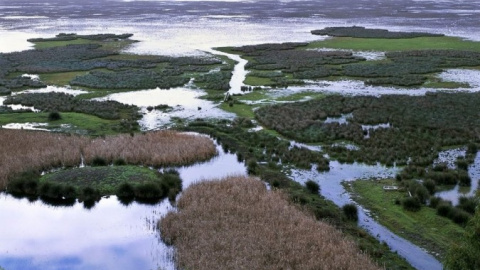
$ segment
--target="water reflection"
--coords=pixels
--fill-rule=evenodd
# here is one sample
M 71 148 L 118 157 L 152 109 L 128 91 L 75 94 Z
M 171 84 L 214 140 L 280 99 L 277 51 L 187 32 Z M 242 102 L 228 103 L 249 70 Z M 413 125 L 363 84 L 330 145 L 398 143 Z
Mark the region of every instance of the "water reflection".
M 200 99 L 201 96 L 206 94 L 203 90 L 180 87 L 179 88 L 165 89 L 156 88 L 156 89 L 117 93 L 96 100 L 113 100 L 121 103 L 138 106 L 142 109 L 143 117 L 139 122 L 143 130 L 148 130 L 157 129 L 170 123 L 172 117 L 177 117 L 185 119 L 206 118 L 219 118 L 234 119 L 234 114 L 228 113 L 218 108 L 218 104 L 215 104 L 211 101 Z M 168 111 L 156 110 L 147 110 L 148 106 L 156 106 L 159 105 L 167 105 L 174 108 Z
M 471 179 L 471 187 L 461 187 L 457 184 L 453 189 L 444 191 L 438 192 L 434 195 L 442 198 L 446 200 L 452 201 L 454 205 L 458 204 L 459 199 L 461 196 L 465 196 L 470 197 L 475 195 L 479 188 L 480 174 L 480 154 L 477 153 L 473 164 L 470 165 L 468 169 L 468 174 Z
M 39 200 L 18 199 L 2 193 L 0 197 L 0 212 L 2 216 L 2 229 L 0 233 L 0 265 L 8 270 L 23 269 L 70 269 L 76 270 L 97 269 L 159 269 L 174 270 L 173 255 L 173 248 L 165 245 L 160 239 L 156 226 L 158 219 L 174 208 L 167 199 L 155 205 L 128 201 L 121 201 L 114 196 L 102 199 L 97 203 L 89 205 L 75 203 L 70 207 L 57 207 L 46 204 Z M 227 153 L 217 144 L 218 156 L 208 161 L 193 165 L 176 168 L 179 172 L 184 190 L 193 183 L 210 179 L 221 178 L 232 175 L 246 175 L 246 166 L 238 161 L 235 154 Z
M 7 269 L 155 269 L 159 266 L 169 269 L 174 269 L 171 258 L 173 253 L 172 249 L 163 245 L 158 237 L 155 225 L 159 215 L 171 209 L 170 203 L 166 201 L 156 205 L 146 205 L 133 203 L 127 207 L 119 204 L 116 197 L 105 198 L 100 201 L 92 208 L 88 210 L 81 204 L 77 203 L 71 207 L 55 207 L 44 204 L 40 201 L 30 202 L 26 199 L 16 199 L 8 195 L 0 194 L 0 211 L 2 215 L 2 230 L 0 230 L 0 265 Z

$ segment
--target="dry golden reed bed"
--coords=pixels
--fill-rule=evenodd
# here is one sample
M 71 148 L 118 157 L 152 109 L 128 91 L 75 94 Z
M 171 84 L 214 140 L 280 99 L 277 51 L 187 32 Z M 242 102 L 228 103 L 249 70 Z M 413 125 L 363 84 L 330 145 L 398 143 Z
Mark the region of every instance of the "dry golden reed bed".
M 295 269 L 379 269 L 368 257 L 360 252 L 351 241 L 346 240 L 341 233 L 328 224 L 317 221 L 290 204 L 280 192 L 267 190 L 262 182 L 251 178 L 231 177 L 218 181 L 209 181 L 193 185 L 186 190 L 178 201 L 178 213 L 171 212 L 159 221 L 159 225 L 162 238 L 176 247 L 176 261 L 180 269 L 210 270 L 215 269 L 260 269 L 264 270 Z
M 88 137 L 36 131 L 14 130 L 0 129 L 0 190 L 5 187 L 9 179 L 16 174 L 29 170 L 47 170 L 51 168 L 77 166 L 81 163 L 81 156 L 83 155 L 87 164 L 91 162 L 96 156 L 104 158 L 108 162 L 118 158 L 123 158 L 127 163 L 154 166 L 186 164 L 208 159 L 216 154 L 216 148 L 212 141 L 206 137 L 167 131 L 150 132 L 133 136 L 127 135 L 119 135 L 93 139 Z

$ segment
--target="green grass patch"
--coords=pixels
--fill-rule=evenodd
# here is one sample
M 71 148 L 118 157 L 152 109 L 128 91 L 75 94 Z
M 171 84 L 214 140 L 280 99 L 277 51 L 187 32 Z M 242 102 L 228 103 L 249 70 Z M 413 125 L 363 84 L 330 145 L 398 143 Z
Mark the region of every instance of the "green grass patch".
M 45 128 L 51 130 L 65 132 L 69 133 L 69 132 L 82 134 L 95 135 L 93 136 L 116 134 L 118 133 L 117 129 L 120 120 L 110 120 L 102 119 L 98 117 L 86 114 L 61 112 L 60 114 L 62 118 L 61 120 L 57 120 L 52 122 L 48 121 L 48 117 L 49 113 L 15 113 L 1 114 L 0 121 L 0 125 L 5 125 L 11 123 L 49 123 L 47 127 L 41 126 L 41 128 Z
M 263 86 L 270 85 L 274 83 L 270 78 L 264 78 L 252 76 L 247 75 L 245 81 L 243 82 L 247 85 L 254 86 Z
M 95 42 L 91 40 L 79 38 L 79 39 L 63 41 L 50 41 L 38 42 L 34 42 L 34 48 L 37 49 L 42 49 L 55 47 L 79 44 L 98 44 L 98 42 Z
M 157 171 L 148 168 L 136 166 L 104 166 L 100 167 L 89 167 L 69 169 L 47 174 L 40 178 L 40 183 L 45 182 L 52 182 L 67 185 L 71 185 L 77 188 L 81 188 L 90 187 L 99 190 L 102 195 L 111 195 L 115 193 L 118 186 L 123 183 L 126 182 L 136 185 L 159 180 L 161 176 Z
M 456 37 L 450 37 L 447 36 L 443 37 L 423 37 L 407 39 L 386 39 L 364 38 L 337 37 L 328 39 L 321 41 L 312 42 L 308 46 L 300 49 L 327 48 L 361 50 L 374 51 L 400 51 L 411 50 L 434 49 L 448 49 L 474 51 L 480 51 L 480 42 L 469 41 Z
M 405 191 L 384 191 L 382 186 L 395 184 L 395 180 L 387 180 L 373 181 L 360 180 L 351 183 L 351 185 L 346 185 L 354 194 L 353 199 L 376 215 L 376 220 L 393 232 L 426 249 L 432 252 L 434 256 L 440 259 L 444 257 L 448 249 L 463 233 L 465 230 L 449 219 L 436 215 L 436 210 L 428 207 L 422 207 L 420 211 L 416 212 L 405 211 L 402 206 L 395 203 L 396 198 L 400 200 L 408 196 Z
M 75 71 L 71 72 L 53 73 L 47 73 L 39 75 L 41 80 L 49 85 L 53 85 L 62 86 L 69 85 L 69 82 L 73 79 L 78 76 L 82 76 L 86 75 L 89 71 Z
M 224 102 L 220 106 L 221 109 L 228 112 L 235 113 L 238 117 L 253 118 L 254 118 L 253 108 L 255 108 L 251 105 L 243 104 L 237 104 L 237 103 L 232 106 L 229 106 L 229 104 Z

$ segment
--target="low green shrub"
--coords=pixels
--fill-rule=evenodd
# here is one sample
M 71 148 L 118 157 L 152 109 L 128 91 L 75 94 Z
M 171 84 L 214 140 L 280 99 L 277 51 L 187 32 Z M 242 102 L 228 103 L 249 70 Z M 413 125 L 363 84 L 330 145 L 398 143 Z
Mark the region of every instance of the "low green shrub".
M 475 211 L 479 204 L 479 199 L 478 199 L 474 197 L 469 197 L 461 196 L 459 199 L 459 203 L 457 207 L 473 215 L 475 212 Z
M 50 112 L 48 116 L 48 120 L 51 121 L 57 121 L 62 119 L 62 117 L 59 112 L 55 111 L 54 112 Z
M 444 217 L 449 217 L 451 212 L 453 211 L 453 208 L 451 204 L 450 203 L 442 202 L 443 203 L 439 203 L 436 209 L 437 209 L 437 214 Z
M 87 202 L 96 201 L 100 200 L 101 196 L 99 191 L 98 190 L 91 187 L 84 187 L 81 192 L 80 198 L 79 199 L 84 202 L 87 201 Z
M 98 156 L 95 156 L 92 161 L 92 166 L 106 166 L 108 165 L 106 160 L 102 157 Z
M 470 219 L 471 217 L 471 215 L 465 211 L 461 209 L 457 208 L 452 208 L 452 210 L 449 215 L 449 218 L 456 223 L 462 226 L 465 226 Z
M 439 197 L 430 197 L 429 204 L 428 206 L 432 208 L 436 209 L 438 206 L 443 200 Z
M 416 197 L 408 197 L 402 200 L 402 205 L 405 210 L 415 212 L 420 210 L 421 208 L 421 204 L 420 200 Z
M 117 188 L 116 193 L 115 193 L 117 197 L 122 198 L 133 198 L 135 195 L 135 190 L 133 186 L 130 183 L 124 182 Z
M 135 196 L 137 199 L 144 200 L 158 199 L 163 197 L 165 195 L 159 185 L 155 183 L 151 182 L 147 182 L 147 183 L 140 184 L 135 187 Z
M 349 220 L 354 221 L 358 221 L 358 210 L 356 205 L 352 203 L 351 203 L 344 205 L 342 208 L 343 212 L 347 218 Z
M 320 187 L 318 183 L 311 180 L 308 180 L 305 184 L 306 187 L 309 192 L 313 194 L 318 194 L 320 189 Z

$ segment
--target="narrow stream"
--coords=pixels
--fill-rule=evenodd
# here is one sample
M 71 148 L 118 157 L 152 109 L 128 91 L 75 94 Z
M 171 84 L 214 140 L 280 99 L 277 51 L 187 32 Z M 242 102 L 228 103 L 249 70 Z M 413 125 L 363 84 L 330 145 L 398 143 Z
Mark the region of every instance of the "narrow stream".
M 213 54 L 225 56 L 237 62 L 237 64 L 235 64 L 234 69 L 232 73 L 232 77 L 230 81 L 230 89 L 227 93 L 234 94 L 242 94 L 241 87 L 246 85 L 244 83 L 247 73 L 248 75 L 248 71 L 244 69 L 246 68 L 245 67 L 248 62 L 248 61 L 240 57 L 239 55 L 226 53 L 211 49 L 206 51 Z

